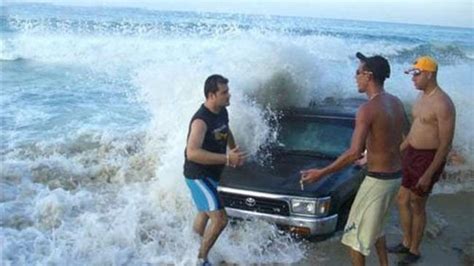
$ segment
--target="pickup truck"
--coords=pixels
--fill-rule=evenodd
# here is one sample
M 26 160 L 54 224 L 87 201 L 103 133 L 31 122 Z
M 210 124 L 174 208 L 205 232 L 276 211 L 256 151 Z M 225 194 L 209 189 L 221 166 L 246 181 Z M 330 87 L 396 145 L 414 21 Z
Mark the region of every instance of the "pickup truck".
M 218 191 L 228 214 L 232 218 L 249 219 L 254 218 L 265 219 L 293 233 L 307 238 L 328 236 L 344 227 L 352 203 L 359 187 L 364 177 L 364 168 L 357 165 L 352 165 L 317 182 L 301 186 L 300 181 L 300 170 L 312 168 L 319 168 L 328 165 L 350 146 L 351 139 L 355 122 L 355 115 L 358 108 L 365 100 L 356 98 L 348 98 L 339 100 L 329 99 L 305 108 L 293 108 L 280 111 L 280 115 L 277 121 L 278 139 L 276 143 L 260 150 L 264 154 L 271 159 L 265 161 L 253 160 L 238 168 L 226 168 L 222 174 Z

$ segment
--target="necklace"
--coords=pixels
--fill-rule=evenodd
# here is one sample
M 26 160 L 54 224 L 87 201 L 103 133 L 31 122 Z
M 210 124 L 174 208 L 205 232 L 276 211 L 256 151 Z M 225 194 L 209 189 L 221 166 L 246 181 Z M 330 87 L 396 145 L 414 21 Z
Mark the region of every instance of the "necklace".
M 426 93 L 426 97 L 430 97 L 431 96 L 438 90 L 438 86 L 436 86 L 432 91 L 427 94 Z
M 380 92 L 376 93 L 369 98 L 369 101 L 373 99 L 379 95 L 385 93 L 383 92 Z

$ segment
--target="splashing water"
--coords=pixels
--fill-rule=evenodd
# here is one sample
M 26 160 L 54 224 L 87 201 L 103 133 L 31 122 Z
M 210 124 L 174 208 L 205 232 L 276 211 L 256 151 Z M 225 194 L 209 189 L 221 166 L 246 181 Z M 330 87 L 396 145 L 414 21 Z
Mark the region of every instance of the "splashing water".
M 1 20 L 0 61 L 2 72 L 0 150 L 1 157 L 0 230 L 2 262 L 9 264 L 127 265 L 158 264 L 188 265 L 195 262 L 200 239 L 193 234 L 191 224 L 196 212 L 182 177 L 183 154 L 189 119 L 203 100 L 203 82 L 210 74 L 219 73 L 229 78 L 231 91 L 230 124 L 239 145 L 254 155 L 261 145 L 276 140 L 275 129 L 270 126 L 274 109 L 291 106 L 306 106 L 310 101 L 331 97 L 351 97 L 357 95 L 353 74 L 356 67 L 355 52 L 385 55 L 391 60 L 393 74 L 387 83 L 387 90 L 401 98 L 409 107 L 416 97 L 412 84 L 402 72 L 418 54 L 433 54 L 440 61 L 439 83 L 451 96 L 458 110 L 454 147 L 467 160 L 463 166 L 449 166 L 448 181 L 441 182 L 435 192 L 450 193 L 473 188 L 473 100 L 472 89 L 473 44 L 465 38 L 472 35 L 472 29 L 462 29 L 361 22 L 296 18 L 166 12 L 121 8 L 78 8 L 30 4 L 8 6 Z M 242 264 L 263 263 L 297 263 L 305 257 L 305 244 L 280 233 L 270 224 L 257 220 L 251 223 L 237 223 L 226 228 L 209 255 L 212 261 Z

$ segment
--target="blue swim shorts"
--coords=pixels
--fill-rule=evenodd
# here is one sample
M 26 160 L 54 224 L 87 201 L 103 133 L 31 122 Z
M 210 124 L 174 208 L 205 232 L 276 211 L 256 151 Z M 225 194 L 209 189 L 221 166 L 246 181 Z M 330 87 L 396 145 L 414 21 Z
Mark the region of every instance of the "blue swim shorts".
M 200 179 L 195 179 L 185 178 L 187 186 L 188 186 L 191 192 L 193 200 L 199 212 L 208 212 L 223 209 L 217 190 L 218 182 L 208 177 Z

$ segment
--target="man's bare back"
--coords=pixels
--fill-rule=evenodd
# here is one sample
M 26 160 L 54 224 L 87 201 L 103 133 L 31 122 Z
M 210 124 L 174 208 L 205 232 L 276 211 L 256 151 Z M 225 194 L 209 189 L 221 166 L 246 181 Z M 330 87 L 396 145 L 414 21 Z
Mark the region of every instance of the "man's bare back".
M 403 140 L 403 130 L 406 123 L 404 110 L 401 102 L 397 97 L 385 92 L 376 96 L 361 107 L 367 110 L 370 123 L 370 127 L 366 145 L 367 145 L 367 158 L 368 170 L 372 172 L 394 172 L 401 169 L 401 160 L 399 147 Z
M 408 143 L 413 147 L 417 149 L 431 149 L 436 150 L 439 146 L 440 142 L 439 133 L 439 128 L 444 126 L 443 121 L 439 116 L 446 115 L 450 115 L 454 114 L 454 105 L 449 96 L 440 88 L 436 87 L 430 94 L 421 93 L 414 105 L 412 109 L 413 121 L 412 126 L 408 135 Z

